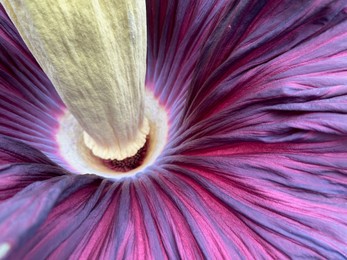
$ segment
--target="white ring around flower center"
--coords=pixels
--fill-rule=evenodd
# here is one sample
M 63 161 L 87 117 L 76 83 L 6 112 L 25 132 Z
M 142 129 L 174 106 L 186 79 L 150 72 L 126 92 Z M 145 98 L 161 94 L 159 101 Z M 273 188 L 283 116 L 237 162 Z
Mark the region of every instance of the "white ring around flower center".
M 85 145 L 83 139 L 83 130 L 73 116 L 68 111 L 59 119 L 60 123 L 60 126 L 56 136 L 59 147 L 59 154 L 66 162 L 68 168 L 71 171 L 78 174 L 95 174 L 110 179 L 120 179 L 120 178 L 133 176 L 145 169 L 149 165 L 153 164 L 162 151 L 167 141 L 168 123 L 167 114 L 165 110 L 159 103 L 150 91 L 147 90 L 145 96 L 145 115 L 148 120 L 150 125 L 149 144 L 146 157 L 142 165 L 135 169 L 128 172 L 117 172 L 105 166 L 101 159 L 96 157 Z

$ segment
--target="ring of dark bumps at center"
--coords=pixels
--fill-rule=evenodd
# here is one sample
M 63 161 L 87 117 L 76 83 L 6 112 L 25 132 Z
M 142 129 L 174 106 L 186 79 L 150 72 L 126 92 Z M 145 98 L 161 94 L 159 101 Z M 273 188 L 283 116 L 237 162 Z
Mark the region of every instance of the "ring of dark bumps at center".
M 126 158 L 123 160 L 115 160 L 117 159 L 111 160 L 103 160 L 104 164 L 110 169 L 119 172 L 127 172 L 132 170 L 140 166 L 144 161 L 147 153 L 149 142 L 149 141 L 147 137 L 145 144 L 134 156 Z

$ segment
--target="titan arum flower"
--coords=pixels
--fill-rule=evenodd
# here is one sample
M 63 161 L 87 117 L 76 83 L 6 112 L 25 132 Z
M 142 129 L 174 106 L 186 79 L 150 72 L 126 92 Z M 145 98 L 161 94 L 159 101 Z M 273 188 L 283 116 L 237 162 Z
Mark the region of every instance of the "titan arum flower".
M 0 17 L 0 258 L 17 259 L 330 259 L 347 259 L 347 2 L 322 0 L 303 1 L 287 0 L 251 1 L 218 0 L 200 1 L 174 0 L 101 1 L 3 0 Z

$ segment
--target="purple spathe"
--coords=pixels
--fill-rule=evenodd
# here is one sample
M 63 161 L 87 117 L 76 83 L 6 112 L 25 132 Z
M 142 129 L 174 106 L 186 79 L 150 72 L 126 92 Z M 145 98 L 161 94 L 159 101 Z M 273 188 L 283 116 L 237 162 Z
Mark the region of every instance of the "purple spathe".
M 8 257 L 14 259 L 74 258 L 111 259 L 176 259 L 287 259 L 291 258 L 312 259 L 347 259 L 347 1 L 148 1 L 147 2 L 148 23 L 148 57 L 147 86 L 167 109 L 170 123 L 168 143 L 155 163 L 132 178 L 110 181 L 91 175 L 80 175 L 64 170 L 64 163 L 54 136 L 59 125 L 58 118 L 65 109 L 53 87 L 30 54 L 2 9 L 0 36 L 0 244 L 8 243 L 11 247 Z

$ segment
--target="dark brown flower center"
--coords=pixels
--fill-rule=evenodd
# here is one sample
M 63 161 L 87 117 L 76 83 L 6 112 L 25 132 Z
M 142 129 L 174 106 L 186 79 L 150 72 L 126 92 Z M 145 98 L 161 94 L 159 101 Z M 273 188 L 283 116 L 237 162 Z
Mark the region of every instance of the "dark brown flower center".
M 134 156 L 126 158 L 123 160 L 115 160 L 117 159 L 111 160 L 103 160 L 103 162 L 108 168 L 118 172 L 127 172 L 132 170 L 142 165 L 146 157 L 149 144 L 149 140 L 147 137 L 145 145 L 134 155 Z

